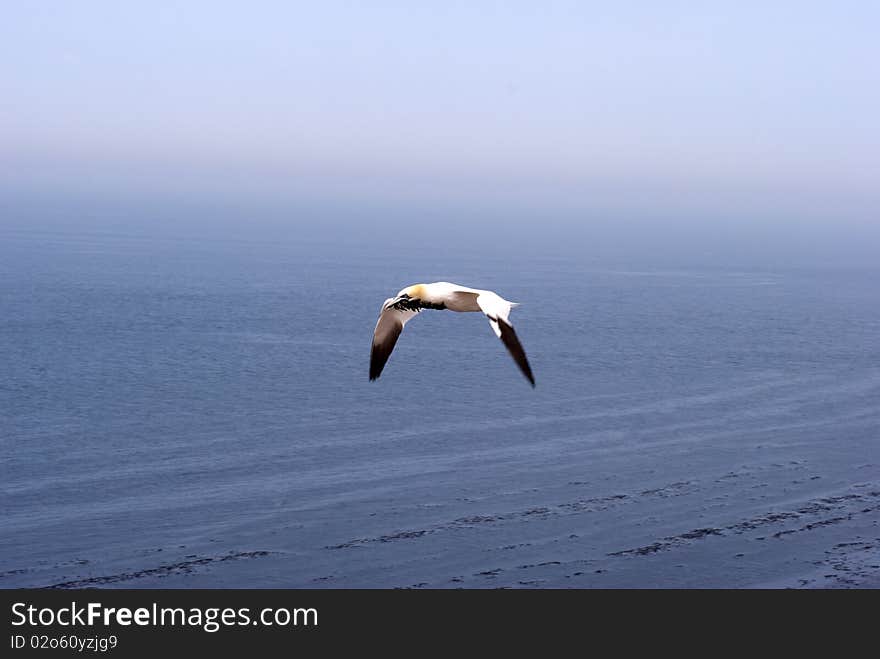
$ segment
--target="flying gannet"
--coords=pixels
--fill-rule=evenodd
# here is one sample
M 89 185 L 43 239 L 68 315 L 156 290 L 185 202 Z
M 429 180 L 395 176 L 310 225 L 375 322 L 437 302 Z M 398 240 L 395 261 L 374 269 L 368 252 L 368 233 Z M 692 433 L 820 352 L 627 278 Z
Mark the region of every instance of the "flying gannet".
M 488 317 L 490 326 L 503 343 L 524 375 L 534 387 L 535 381 L 524 351 L 508 319 L 511 309 L 519 304 L 507 301 L 492 291 L 470 288 L 447 282 L 436 282 L 428 284 L 416 284 L 403 289 L 394 297 L 384 301 L 374 333 L 372 344 L 369 377 L 371 381 L 379 377 L 406 323 L 424 309 L 447 310 L 462 312 L 482 312 Z

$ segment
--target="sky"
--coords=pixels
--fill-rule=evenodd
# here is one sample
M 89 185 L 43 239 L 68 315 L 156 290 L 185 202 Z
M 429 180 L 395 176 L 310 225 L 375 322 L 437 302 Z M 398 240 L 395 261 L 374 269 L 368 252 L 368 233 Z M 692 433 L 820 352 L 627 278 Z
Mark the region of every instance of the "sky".
M 0 38 L 0 194 L 187 197 L 300 200 L 316 203 L 391 203 L 634 213 L 690 211 L 880 221 L 880 2 L 677 2 L 629 1 L 613 2 L 383 2 L 190 1 L 183 3 L 11 0 L 5 3 Z

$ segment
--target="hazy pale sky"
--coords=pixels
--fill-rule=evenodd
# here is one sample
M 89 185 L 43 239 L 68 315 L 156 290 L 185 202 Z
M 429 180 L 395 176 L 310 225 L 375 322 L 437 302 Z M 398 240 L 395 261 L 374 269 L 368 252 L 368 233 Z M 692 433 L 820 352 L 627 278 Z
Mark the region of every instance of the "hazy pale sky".
M 112 189 L 229 194 L 434 200 L 449 196 L 478 201 L 484 195 L 499 203 L 555 202 L 577 208 L 635 200 L 646 208 L 689 198 L 708 206 L 738 202 L 768 211 L 842 213 L 871 217 L 880 207 L 880 2 L 682 2 L 268 2 L 191 2 L 5 1 L 0 36 L 0 182 L 5 190 L 100 192 Z

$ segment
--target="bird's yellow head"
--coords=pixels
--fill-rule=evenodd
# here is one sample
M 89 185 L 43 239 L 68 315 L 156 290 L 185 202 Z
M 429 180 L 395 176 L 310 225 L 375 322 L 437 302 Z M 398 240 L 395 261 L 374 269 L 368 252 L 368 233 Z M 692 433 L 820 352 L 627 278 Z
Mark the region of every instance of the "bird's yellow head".
M 405 295 L 415 299 L 422 299 L 424 296 L 424 284 L 415 284 L 417 285 L 412 285 L 403 289 L 399 292 L 398 296 L 402 296 Z
M 388 309 L 392 308 L 401 309 L 405 309 L 418 312 L 419 308 L 418 301 L 424 299 L 425 287 L 423 284 L 416 284 L 403 289 L 398 293 L 396 297 L 387 299 L 383 305 L 383 309 Z

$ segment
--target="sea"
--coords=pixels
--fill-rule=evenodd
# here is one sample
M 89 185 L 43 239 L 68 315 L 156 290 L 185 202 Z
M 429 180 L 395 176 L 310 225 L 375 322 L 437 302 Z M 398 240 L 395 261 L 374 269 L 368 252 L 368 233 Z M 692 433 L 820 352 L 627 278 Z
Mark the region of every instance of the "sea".
M 50 222 L 8 209 L 0 225 L 0 587 L 109 588 L 842 588 L 880 585 L 880 234 L 871 227 L 764 225 L 756 220 L 713 222 L 518 221 L 422 218 L 390 221 L 351 215 L 344 221 L 276 217 L 263 225 L 258 213 L 217 225 L 118 209 L 111 223 L 60 208 Z M 443 280 L 492 290 L 521 305 L 510 315 L 537 379 L 533 390 L 480 314 L 426 311 L 408 324 L 380 379 L 367 380 L 371 337 L 382 301 L 409 284 Z

